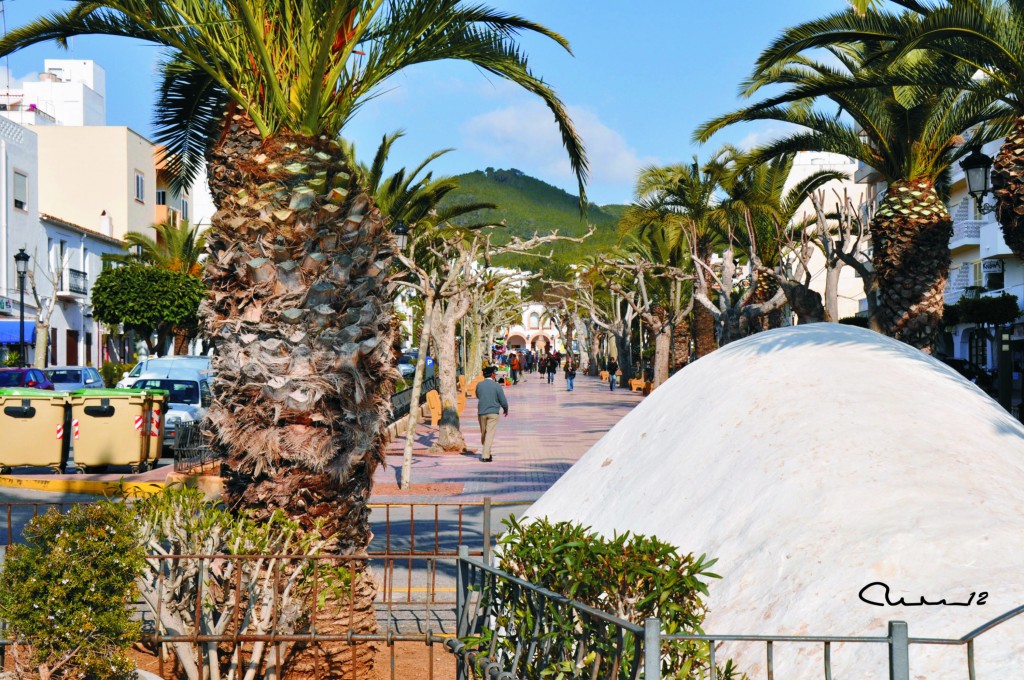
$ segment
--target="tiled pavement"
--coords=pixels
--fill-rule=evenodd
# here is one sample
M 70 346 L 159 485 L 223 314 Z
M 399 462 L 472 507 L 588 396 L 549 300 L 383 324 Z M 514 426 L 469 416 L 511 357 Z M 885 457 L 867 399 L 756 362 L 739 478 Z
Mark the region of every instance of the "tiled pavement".
M 527 374 L 525 382 L 504 388 L 510 407 L 510 417 L 500 419 L 492 453 L 495 461 L 486 464 L 480 461 L 481 440 L 476 415 L 476 400 L 469 399 L 461 424 L 468 447 L 478 452 L 474 455 L 429 453 L 428 448 L 436 438 L 436 429 L 423 425 L 418 429 L 412 471 L 412 490 L 398 493 L 396 485 L 401 473 L 402 455 L 405 441 L 402 436 L 392 442 L 386 468 L 379 468 L 375 476 L 376 489 L 372 498 L 375 503 L 395 502 L 399 503 L 478 502 L 488 495 L 496 502 L 533 501 L 550 487 L 569 467 L 642 399 L 642 395 L 623 389 L 609 390 L 607 383 L 587 376 L 577 377 L 574 392 L 568 392 L 564 378 L 560 374 L 550 386 L 540 374 Z M 420 486 L 446 484 L 444 490 Z

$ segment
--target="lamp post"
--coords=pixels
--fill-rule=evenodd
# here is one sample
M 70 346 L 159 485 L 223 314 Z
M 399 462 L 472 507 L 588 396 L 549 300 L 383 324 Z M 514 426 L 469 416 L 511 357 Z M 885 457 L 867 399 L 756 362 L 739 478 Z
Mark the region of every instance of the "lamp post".
M 24 285 L 30 257 L 26 252 L 24 248 L 20 248 L 18 253 L 14 256 L 18 278 L 20 301 L 19 349 L 20 355 L 20 359 L 22 367 L 27 366 L 25 349 L 24 326 Z
M 965 174 L 968 187 L 968 193 L 975 199 L 978 214 L 988 214 L 995 211 L 995 206 L 984 204 L 984 199 L 991 190 L 990 177 L 990 172 L 993 162 L 992 158 L 983 153 L 979 149 L 975 150 L 961 161 L 960 166 Z
M 392 230 L 394 235 L 395 240 L 399 250 L 404 251 L 408 242 L 409 232 L 409 228 L 403 220 L 399 219 L 395 224 Z

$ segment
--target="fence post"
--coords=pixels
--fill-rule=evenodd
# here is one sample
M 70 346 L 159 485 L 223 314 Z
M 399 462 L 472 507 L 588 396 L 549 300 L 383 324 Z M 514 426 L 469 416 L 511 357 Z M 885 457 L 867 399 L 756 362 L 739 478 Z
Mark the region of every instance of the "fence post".
M 660 680 L 660 619 L 653 617 L 648 617 L 644 623 L 644 680 Z
M 457 619 L 456 634 L 461 637 L 467 634 L 468 615 L 466 611 L 467 603 L 468 578 L 466 573 L 468 565 L 463 560 L 469 556 L 468 546 L 458 545 L 458 557 L 456 573 L 457 582 L 456 587 L 456 611 Z M 468 680 L 469 676 L 466 662 L 462 654 L 456 653 L 457 675 L 458 680 Z
M 898 621 L 890 621 L 888 626 L 889 648 L 889 680 L 909 680 L 910 676 L 909 669 L 909 641 L 908 626 L 906 622 Z
M 482 529 L 484 542 L 483 543 L 483 563 L 490 565 L 491 541 L 491 526 L 492 500 L 489 496 L 483 498 L 483 527 Z

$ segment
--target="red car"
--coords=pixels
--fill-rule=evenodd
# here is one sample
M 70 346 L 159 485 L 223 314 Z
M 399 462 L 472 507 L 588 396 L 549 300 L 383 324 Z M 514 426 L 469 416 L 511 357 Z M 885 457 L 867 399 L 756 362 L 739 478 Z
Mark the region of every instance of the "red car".
M 42 370 L 34 368 L 0 368 L 0 389 L 21 387 L 48 390 L 55 390 L 54 385 L 45 375 Z

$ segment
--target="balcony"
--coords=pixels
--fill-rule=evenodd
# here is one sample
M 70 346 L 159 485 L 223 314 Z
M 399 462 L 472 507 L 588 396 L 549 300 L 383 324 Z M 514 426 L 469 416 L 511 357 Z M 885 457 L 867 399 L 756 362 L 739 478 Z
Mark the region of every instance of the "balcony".
M 72 269 L 68 269 L 59 279 L 57 288 L 56 297 L 60 299 L 76 301 L 86 299 L 88 294 L 88 278 L 86 272 Z
M 954 252 L 962 248 L 971 247 L 978 247 L 981 243 L 981 232 L 982 228 L 988 221 L 982 220 L 963 219 L 954 221 L 953 232 L 949 245 L 950 250 Z

